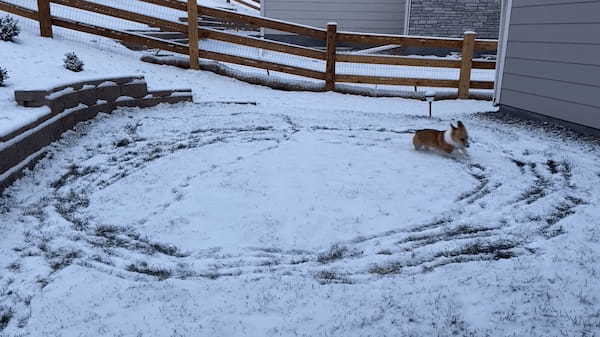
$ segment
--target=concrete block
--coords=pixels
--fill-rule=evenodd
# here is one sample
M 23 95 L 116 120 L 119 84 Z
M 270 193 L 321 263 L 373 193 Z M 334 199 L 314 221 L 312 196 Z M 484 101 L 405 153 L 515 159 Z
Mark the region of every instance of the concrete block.
M 152 95 L 152 97 L 167 97 L 171 95 L 172 94 L 172 90 L 159 90 L 157 91 L 152 91 L 148 93 Z
M 96 91 L 95 87 L 94 89 L 91 89 L 81 90 L 77 92 L 79 102 L 89 106 L 95 105 L 97 101 Z
M 139 107 L 138 100 L 134 99 L 129 99 L 127 100 L 121 100 L 117 102 L 115 102 L 115 106 L 118 107 Z
M 148 93 L 147 82 L 143 82 L 139 81 L 141 82 L 131 83 L 125 84 L 120 86 L 121 90 L 121 96 L 127 96 L 136 98 L 140 98 L 145 97 Z
M 64 109 L 70 109 L 76 107 L 80 104 L 80 101 L 78 92 L 72 92 L 59 97 L 54 100 L 59 100 L 63 103 Z
M 55 115 L 60 113 L 64 111 L 65 109 L 64 105 L 62 101 L 58 99 L 51 101 L 49 101 L 47 105 L 48 105 L 50 109 L 52 114 Z
M 116 108 L 115 103 L 105 103 L 103 104 L 99 104 L 92 107 L 98 112 L 96 113 L 111 113 Z
M 138 76 L 136 77 L 126 77 L 114 78 L 110 80 L 120 85 L 130 83 L 137 80 L 144 80 L 144 77 L 142 76 Z
M 30 91 L 16 90 L 15 93 L 15 99 L 19 105 L 30 107 L 38 107 L 42 106 L 46 104 L 46 99 L 47 91 L 43 90 L 34 90 Z
M 114 102 L 121 94 L 120 89 L 120 87 L 116 85 L 108 85 L 110 86 L 105 86 L 99 87 L 95 89 L 96 91 L 97 98 L 103 100 L 110 102 Z

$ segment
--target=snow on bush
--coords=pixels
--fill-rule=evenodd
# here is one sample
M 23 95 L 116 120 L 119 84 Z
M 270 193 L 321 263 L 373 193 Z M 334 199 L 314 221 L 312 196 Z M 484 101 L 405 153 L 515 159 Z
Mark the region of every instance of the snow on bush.
M 14 41 L 14 38 L 18 36 L 20 32 L 20 28 L 17 21 L 17 20 L 8 15 L 0 19 L 0 40 L 7 41 Z
M 82 62 L 74 52 L 69 53 L 65 54 L 64 65 L 66 69 L 76 72 L 79 72 L 83 70 L 84 63 Z
M 8 75 L 8 71 L 4 68 L 0 67 L 0 87 L 4 85 L 4 81 L 9 77 Z

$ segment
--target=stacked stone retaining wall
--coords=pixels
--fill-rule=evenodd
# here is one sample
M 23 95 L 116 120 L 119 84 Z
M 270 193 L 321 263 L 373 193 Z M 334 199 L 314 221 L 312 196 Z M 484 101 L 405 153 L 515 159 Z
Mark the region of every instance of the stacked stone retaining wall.
M 0 135 L 0 193 L 22 175 L 25 169 L 33 167 L 37 161 L 43 157 L 45 153 L 44 148 L 61 137 L 64 132 L 75 127 L 79 122 L 86 121 L 96 117 L 98 113 L 109 113 L 120 107 L 150 107 L 162 103 L 192 102 L 192 94 L 190 89 L 152 91 L 148 91 L 147 84 L 143 77 L 132 76 L 84 81 L 60 86 L 47 90 L 15 90 L 15 99 L 20 106 L 27 107 L 37 107 L 48 106 L 48 112 L 34 121 L 5 135 Z

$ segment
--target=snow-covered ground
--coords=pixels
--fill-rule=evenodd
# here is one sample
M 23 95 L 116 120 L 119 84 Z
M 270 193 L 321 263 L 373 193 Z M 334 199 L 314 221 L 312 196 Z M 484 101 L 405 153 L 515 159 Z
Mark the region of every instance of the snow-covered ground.
M 598 280 L 600 269 L 600 163 L 596 146 L 533 127 L 496 120 L 489 101 L 435 101 L 432 120 L 427 118 L 427 103 L 394 98 L 369 98 L 329 93 L 296 93 L 275 91 L 207 73 L 141 63 L 127 51 L 108 50 L 90 40 L 41 39 L 26 31 L 20 44 L 0 44 L 1 62 L 12 72 L 8 87 L 0 89 L 0 119 L 2 126 L 35 112 L 15 106 L 11 96 L 15 87 L 45 87 L 78 79 L 134 74 L 145 75 L 152 88 L 192 87 L 196 104 L 163 105 L 150 109 L 123 109 L 80 126 L 51 147 L 36 169 L 11 187 L 0 201 L 0 335 L 22 336 L 599 336 L 600 327 Z M 472 140 L 469 157 L 448 157 L 412 150 L 411 129 L 444 128 L 458 118 L 468 126 Z M 70 73 L 60 67 L 63 53 L 74 50 L 87 62 L 84 73 Z M 32 44 L 48 53 L 28 54 Z M 227 104 L 222 101 L 247 101 L 255 104 Z
M 0 43 L 0 65 L 7 68 L 12 79 L 8 81 L 12 86 L 21 89 L 45 89 L 74 79 L 131 74 L 150 74 L 156 67 L 142 64 L 137 60 L 141 57 L 155 52 L 133 52 L 115 41 L 60 28 L 54 27 L 54 40 L 39 39 L 38 22 L 18 17 L 23 29 L 22 33 L 14 44 Z M 381 76 L 456 80 L 459 76 L 459 69 L 344 63 L 337 63 L 337 74 Z M 325 69 L 325 61 L 207 39 L 200 42 L 201 49 L 321 71 Z M 52 14 L 59 17 L 110 28 L 127 31 L 148 30 L 148 26 L 141 24 L 55 4 L 51 6 Z M 297 87 L 322 88 L 324 81 L 232 64 L 225 64 L 233 73 L 242 74 L 246 78 L 261 78 L 265 82 L 284 82 L 293 83 Z M 176 22 L 186 13 L 179 11 L 138 1 L 102 0 L 91 0 L 99 3 Z M 429 91 L 444 93 L 456 93 L 458 89 L 446 88 L 414 88 L 409 86 L 370 85 L 358 84 L 339 84 L 339 87 L 352 92 L 361 91 L 377 94 L 414 95 L 415 89 L 422 93 Z M 14 109 L 0 109 L 0 137 L 48 112 L 46 108 L 42 108 L 14 114 Z M 61 71 L 63 54 L 74 51 L 86 62 L 86 71 L 78 74 Z M 234 2 L 229 4 L 224 0 L 209 0 L 198 2 L 204 5 L 225 8 L 235 8 L 237 11 L 256 15 L 254 11 Z M 473 69 L 471 79 L 479 81 L 492 81 L 494 77 L 494 70 Z M 0 90 L 0 105 L 11 105 L 13 101 L 12 91 Z M 33 0 L 7 0 L 17 5 L 37 10 L 37 2 Z M 181 83 L 177 77 L 170 77 L 166 82 L 162 77 L 158 83 L 168 85 Z M 473 92 L 489 96 L 491 90 L 473 90 Z M 243 35 L 248 32 L 239 32 L 229 31 L 229 33 Z M 116 57 L 124 62 L 111 62 Z M 121 56 L 129 56 L 127 60 Z M 32 83 L 31 78 L 37 79 Z

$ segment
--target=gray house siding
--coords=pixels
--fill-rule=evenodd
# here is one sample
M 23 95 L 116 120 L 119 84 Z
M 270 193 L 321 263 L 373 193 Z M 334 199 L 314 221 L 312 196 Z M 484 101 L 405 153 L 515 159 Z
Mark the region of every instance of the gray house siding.
M 300 0 L 262 0 L 261 5 L 263 9 L 262 15 L 269 17 L 317 27 L 325 28 L 327 23 L 333 21 L 338 22 L 338 30 L 396 34 L 402 34 L 404 29 L 404 20 L 406 4 L 404 0 L 330 0 L 326 1 L 316 0 L 312 1 Z
M 334 21 L 338 22 L 338 30 L 391 34 L 403 34 L 427 36 L 460 37 L 466 31 L 475 30 L 480 38 L 498 39 L 500 15 L 500 0 L 326 0 L 261 0 L 262 16 L 289 21 L 321 28 L 326 26 L 327 22 Z M 408 30 L 405 29 L 407 1 L 410 9 Z M 281 34 L 281 32 L 266 30 L 267 36 Z
M 478 33 L 478 37 L 485 38 L 498 39 L 500 16 L 500 0 L 411 0 L 409 31 L 410 36 L 411 35 L 454 37 L 462 37 L 465 31 L 474 31 Z
M 559 119 L 578 124 L 600 129 L 600 33 L 600 1 L 558 0 L 517 0 L 513 2 L 510 20 L 505 61 L 499 101 L 501 105 Z

